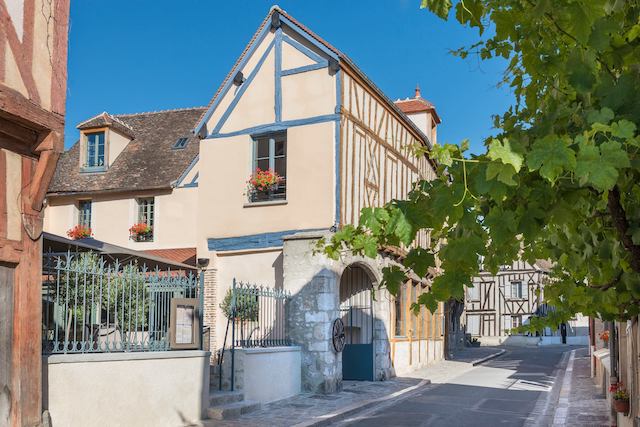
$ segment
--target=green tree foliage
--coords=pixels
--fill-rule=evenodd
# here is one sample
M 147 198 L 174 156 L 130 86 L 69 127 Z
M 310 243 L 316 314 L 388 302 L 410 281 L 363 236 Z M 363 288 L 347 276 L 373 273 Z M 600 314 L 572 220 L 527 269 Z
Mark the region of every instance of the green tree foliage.
M 250 288 L 236 288 L 235 290 L 235 302 L 233 297 L 234 293 L 232 289 L 228 289 L 220 306 L 223 312 L 228 319 L 234 318 L 234 305 L 235 307 L 235 319 L 242 321 L 256 321 L 259 314 L 259 306 L 257 292 Z
M 432 182 L 418 181 L 406 200 L 395 200 L 383 207 L 363 209 L 358 227 L 346 225 L 326 245 L 325 252 L 335 259 L 345 249 L 369 256 L 374 255 L 373 247 L 391 245 L 409 248 L 419 229 L 431 229 L 433 245 L 427 249 L 411 249 L 401 265 L 385 270 L 383 283 L 393 294 L 411 271 L 421 276 L 440 259 L 443 273 L 435 279 L 430 293 L 421 296 L 420 303 L 434 310 L 438 301 L 463 298 L 463 288 L 478 272 L 480 256 L 491 272 L 521 256 L 524 260 L 549 259 L 556 263 L 550 284 L 545 289 L 545 300 L 560 309 L 554 316 L 554 323 L 578 312 L 607 319 L 627 319 L 640 313 L 640 170 L 640 134 L 640 2 L 615 0 L 465 0 L 453 4 L 448 0 L 422 0 L 422 7 L 447 20 L 453 15 L 460 24 L 477 29 L 478 43 L 453 52 L 462 59 L 477 54 L 481 59 L 504 58 L 507 63 L 502 83 L 512 88 L 516 101 L 507 111 L 493 119 L 497 133 L 487 138 L 483 155 L 468 154 L 468 143 L 437 145 L 428 151 L 418 147 L 438 163 L 438 178 Z

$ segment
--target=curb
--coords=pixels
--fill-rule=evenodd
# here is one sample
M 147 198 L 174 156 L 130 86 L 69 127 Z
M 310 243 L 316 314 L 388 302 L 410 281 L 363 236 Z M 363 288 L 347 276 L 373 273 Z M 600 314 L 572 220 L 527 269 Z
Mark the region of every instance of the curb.
M 319 427 L 326 426 L 345 419 L 355 414 L 366 410 L 390 400 L 406 395 L 405 397 L 409 397 L 409 393 L 420 389 L 432 383 L 429 379 L 424 379 L 418 384 L 400 390 L 385 396 L 372 400 L 351 405 L 344 408 L 334 413 L 322 415 L 315 418 L 321 418 L 310 421 L 296 424 L 292 427 Z
M 484 357 L 479 359 L 477 359 L 471 362 L 472 366 L 476 366 L 483 363 L 487 361 L 498 357 L 504 354 L 507 350 L 503 349 L 497 352 Z

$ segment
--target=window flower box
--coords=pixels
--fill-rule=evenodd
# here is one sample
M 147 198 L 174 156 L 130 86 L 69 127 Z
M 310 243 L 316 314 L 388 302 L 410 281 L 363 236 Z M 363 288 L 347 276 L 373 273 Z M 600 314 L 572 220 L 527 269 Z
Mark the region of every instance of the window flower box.
M 75 240 L 81 239 L 88 238 L 92 236 L 92 232 L 90 227 L 83 225 L 79 224 L 72 228 L 67 231 L 67 235 L 70 239 Z
M 132 226 L 129 230 L 130 234 L 130 239 L 137 242 L 144 242 L 153 240 L 153 231 L 152 227 L 145 223 L 137 223 Z
M 285 179 L 272 169 L 264 170 L 257 168 L 253 175 L 249 179 L 247 183 L 248 187 L 248 194 L 250 202 L 260 202 L 276 200 L 281 200 L 285 198 Z

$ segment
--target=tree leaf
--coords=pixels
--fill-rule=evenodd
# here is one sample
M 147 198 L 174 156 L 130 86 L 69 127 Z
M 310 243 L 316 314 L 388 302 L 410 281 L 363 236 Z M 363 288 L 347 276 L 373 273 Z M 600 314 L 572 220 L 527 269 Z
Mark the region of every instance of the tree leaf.
M 533 145 L 531 150 L 527 156 L 527 164 L 530 171 L 539 170 L 539 174 L 554 184 L 556 180 L 562 173 L 575 170 L 576 164 L 575 152 L 569 148 L 567 143 L 566 138 L 561 139 L 553 135 L 548 135 L 543 138 L 536 141 Z

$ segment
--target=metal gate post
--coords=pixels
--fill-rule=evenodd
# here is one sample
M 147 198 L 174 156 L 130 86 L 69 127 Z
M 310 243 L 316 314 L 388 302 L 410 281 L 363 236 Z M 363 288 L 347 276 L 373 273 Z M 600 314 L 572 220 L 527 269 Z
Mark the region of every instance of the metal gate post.
M 236 280 L 234 277 L 232 285 L 232 294 L 231 303 L 232 307 L 231 311 L 232 315 L 232 336 L 231 359 L 231 391 L 234 391 L 235 367 L 234 368 L 235 362 L 235 328 L 236 306 Z

